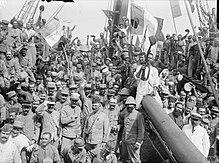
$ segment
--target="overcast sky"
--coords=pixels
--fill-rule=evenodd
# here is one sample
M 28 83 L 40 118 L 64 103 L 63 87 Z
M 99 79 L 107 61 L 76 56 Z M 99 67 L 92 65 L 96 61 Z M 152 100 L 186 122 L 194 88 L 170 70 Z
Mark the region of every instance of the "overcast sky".
M 101 9 L 108 9 L 108 2 L 114 0 L 75 0 L 75 3 L 66 3 L 61 11 L 58 16 L 61 20 L 71 22 L 70 24 L 66 24 L 66 26 L 78 25 L 73 33 L 74 37 L 78 37 L 85 41 L 87 34 L 93 34 L 98 35 L 103 29 L 105 24 L 106 18 Z M 168 33 L 173 33 L 175 32 L 172 18 L 171 13 L 169 0 L 143 0 L 145 1 L 135 0 L 144 7 L 154 16 L 159 17 L 164 19 L 163 31 L 165 35 Z M 26 0 L 0 0 L 0 20 L 5 19 L 10 20 L 14 16 L 19 13 L 20 10 L 25 1 Z M 191 29 L 191 27 L 186 13 L 185 6 L 183 0 L 180 0 L 180 4 L 183 16 L 179 17 L 175 19 L 178 33 L 186 34 L 184 31 L 186 28 Z M 48 2 L 40 2 L 45 6 L 45 10 L 43 13 L 43 17 L 48 19 L 51 15 L 62 3 L 58 2 L 46 3 Z M 216 7 L 217 0 L 208 0 L 210 8 Z M 194 21 L 194 24 L 198 26 L 199 24 L 198 19 L 196 11 L 192 16 Z

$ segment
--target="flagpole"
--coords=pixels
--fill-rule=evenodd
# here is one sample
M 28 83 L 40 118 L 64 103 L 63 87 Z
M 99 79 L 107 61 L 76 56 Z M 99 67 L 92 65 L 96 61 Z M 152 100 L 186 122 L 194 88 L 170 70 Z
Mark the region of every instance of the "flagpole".
M 219 103 L 218 96 L 217 92 L 216 92 L 213 84 L 212 79 L 209 72 L 208 67 L 206 63 L 206 61 L 202 51 L 200 43 L 198 39 L 198 37 L 195 31 L 193 22 L 189 11 L 188 6 L 186 2 L 186 0 L 184 0 L 185 5 L 188 17 L 189 17 L 190 23 L 195 37 L 197 42 L 198 47 L 201 57 L 202 61 L 204 65 L 205 71 L 207 75 L 208 79 L 209 80 L 213 95 L 214 95 L 215 99 L 216 102 L 218 107 L 219 107 Z

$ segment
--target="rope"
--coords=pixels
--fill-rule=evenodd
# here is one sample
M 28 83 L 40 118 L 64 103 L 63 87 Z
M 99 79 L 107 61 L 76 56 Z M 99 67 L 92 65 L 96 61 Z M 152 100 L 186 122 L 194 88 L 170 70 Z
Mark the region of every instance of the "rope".
M 63 7 L 64 7 L 65 3 L 63 3 L 53 14 L 48 20 L 47 23 L 49 23 L 53 18 L 57 16 Z
M 166 142 L 164 142 L 162 138 L 159 133 L 158 133 L 156 129 L 150 120 L 149 119 L 149 123 L 152 129 L 159 139 L 161 143 L 165 149 L 170 158 L 173 162 L 173 163 L 177 163 L 176 159 L 174 157 L 169 149 L 166 144 Z

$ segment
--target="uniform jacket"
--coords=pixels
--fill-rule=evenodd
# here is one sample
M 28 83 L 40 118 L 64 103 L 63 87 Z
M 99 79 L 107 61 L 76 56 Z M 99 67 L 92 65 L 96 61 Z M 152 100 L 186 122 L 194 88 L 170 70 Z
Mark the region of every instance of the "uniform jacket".
M 80 107 L 76 106 L 75 108 L 70 107 L 72 106 L 67 105 L 63 107 L 61 111 L 61 122 L 63 130 L 61 131 L 63 132 L 62 135 L 66 137 L 73 138 L 75 138 L 81 135 L 81 123 L 80 119 L 81 111 Z
M 134 110 L 131 112 L 132 113 L 126 114 L 124 121 L 124 128 L 122 136 L 122 141 L 128 144 L 135 144 L 137 142 L 141 144 L 142 144 L 144 136 L 145 127 L 144 126 L 144 118 L 142 114 L 136 110 Z
M 108 116 L 104 113 L 100 111 L 96 112 L 98 113 L 91 113 L 86 120 L 85 125 L 84 132 L 86 136 L 87 134 L 86 139 L 87 143 L 92 144 L 100 144 L 102 142 L 107 142 L 108 137 L 109 133 L 109 120 Z

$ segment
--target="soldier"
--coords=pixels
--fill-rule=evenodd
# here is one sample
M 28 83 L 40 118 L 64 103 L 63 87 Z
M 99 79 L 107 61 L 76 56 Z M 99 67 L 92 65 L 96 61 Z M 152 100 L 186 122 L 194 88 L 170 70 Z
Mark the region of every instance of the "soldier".
M 86 144 L 86 149 L 89 150 L 93 149 L 97 147 L 106 143 L 108 138 L 109 132 L 109 120 L 107 115 L 100 110 L 102 110 L 101 107 L 100 98 L 101 97 L 97 96 L 93 98 L 92 108 L 93 112 L 87 117 L 85 124 L 84 132 L 84 136 Z
M 62 153 L 63 158 L 65 163 L 86 163 L 86 156 L 85 143 L 83 139 L 84 138 L 76 138 L 74 141 L 74 143 L 64 150 Z
M 21 163 L 21 159 L 17 148 L 15 144 L 9 139 L 11 131 L 11 129 L 10 125 L 7 124 L 5 125 L 1 128 L 0 135 L 0 154 L 1 162 L 4 163 Z
M 49 96 L 55 98 L 56 96 L 56 86 L 54 82 L 48 82 L 48 87 L 47 85 L 48 91 L 48 96 L 47 99 Z
M 56 102 L 55 106 L 55 110 L 59 111 L 59 113 L 64 106 L 69 104 L 69 101 L 68 103 L 67 99 L 69 95 L 69 91 L 68 88 L 63 88 L 61 91 L 61 100 L 57 102 Z
M 109 107 L 104 109 L 103 112 L 107 114 L 109 119 L 110 134 L 109 135 L 108 142 L 109 140 L 112 147 L 114 151 L 115 150 L 117 139 L 119 129 L 118 118 L 119 113 L 120 109 L 118 105 L 117 104 L 117 99 L 113 98 L 111 98 L 109 103 Z
M 27 80 L 26 78 L 27 84 L 29 80 L 33 82 L 37 81 L 36 80 L 33 74 L 31 68 L 32 70 L 32 66 L 30 58 L 27 55 L 27 50 L 28 48 L 25 44 L 20 51 L 19 55 L 18 56 L 20 65 L 20 69 L 21 73 L 26 73 L 28 74 L 28 78 Z
M 57 148 L 52 145 L 51 146 L 51 141 L 52 137 L 51 133 L 47 132 L 44 132 L 42 136 L 40 145 L 36 148 L 34 149 L 31 156 L 30 163 L 60 163 L 60 157 Z
M 182 115 L 183 111 L 184 107 L 183 109 L 183 104 L 181 102 L 177 102 L 175 105 L 175 107 L 173 111 L 173 112 L 168 114 L 173 121 L 177 124 L 180 129 L 182 129 L 184 124 L 183 123 L 183 117 Z
M 24 101 L 23 100 L 22 107 L 23 111 L 22 112 L 20 115 L 18 115 L 16 120 L 23 122 L 24 124 L 23 131 L 24 129 L 24 135 L 28 137 L 29 138 L 31 142 L 36 143 L 38 140 L 39 134 L 38 130 L 39 132 L 39 130 L 35 124 L 36 124 L 36 115 L 32 112 L 31 108 L 32 104 L 32 101 L 28 100 Z
M 73 94 L 73 95 L 70 96 L 70 100 L 71 100 L 69 104 L 64 106 L 61 110 L 61 115 L 62 133 L 62 138 L 61 153 L 68 145 L 72 144 L 73 140 L 76 138 L 81 136 L 81 118 L 80 120 L 81 108 L 77 105 L 78 99 L 79 101 L 79 96 Z
M 197 148 L 205 157 L 207 157 L 209 152 L 210 146 L 210 142 L 209 137 L 205 128 L 201 127 L 200 125 L 202 117 L 200 114 L 196 113 L 191 113 L 191 124 L 185 125 L 182 130 L 185 134 Z
M 8 43 L 6 39 L 8 34 L 8 27 L 9 21 L 5 20 L 2 20 L 1 24 L 2 24 L 0 31 L 0 60 L 1 58 L 4 62 L 5 60 L 5 55 L 7 51 L 8 47 Z
M 11 107 L 12 108 L 13 108 L 17 110 L 16 112 L 19 113 L 23 112 L 22 111 L 22 106 L 19 102 L 18 104 L 18 99 L 17 95 L 15 91 L 11 91 L 7 93 L 8 99 L 9 99 L 6 105 L 6 106 L 10 112 Z
M 122 136 L 122 152 L 121 157 L 123 161 L 130 160 L 132 161 L 130 162 L 140 163 L 140 148 L 142 143 L 143 143 L 145 127 L 144 126 L 144 118 L 142 114 L 136 110 L 136 103 L 133 97 L 131 96 L 130 95 L 127 99 L 125 105 L 126 103 L 128 113 L 125 115 L 124 124 L 124 128 Z
M 19 64 L 15 58 L 13 58 L 13 55 L 11 51 L 7 51 L 6 55 L 6 59 L 5 63 L 7 68 L 8 73 L 10 82 L 15 82 L 19 79 L 20 71 Z
M 39 117 L 41 117 L 42 131 L 42 133 L 46 132 L 50 132 L 52 136 L 51 140 L 52 140 L 53 145 L 58 148 L 59 139 L 61 130 L 60 121 L 60 115 L 59 111 L 56 111 L 55 108 L 55 99 L 53 97 L 49 97 L 47 101 L 47 108 L 45 109 L 44 105 L 42 105 L 36 109 L 36 112 Z
M 3 88 L 11 86 L 10 85 L 8 73 L 4 60 L 0 58 L 0 89 Z

